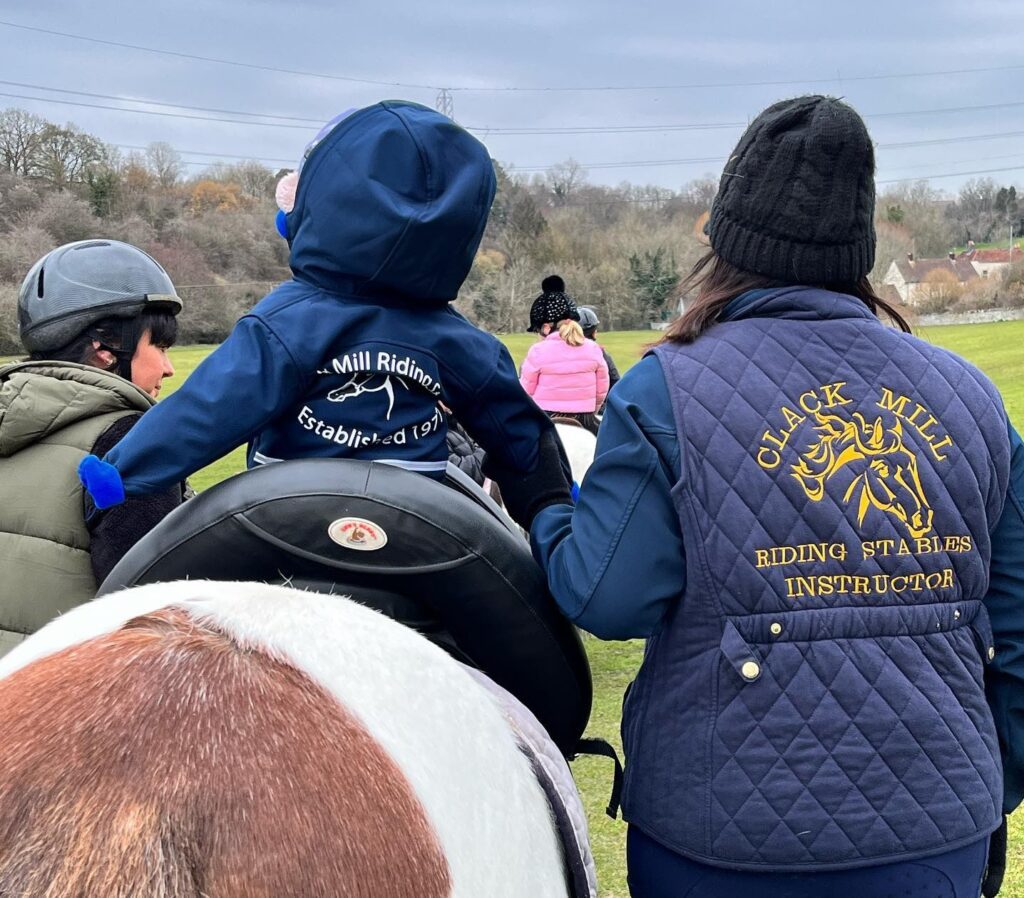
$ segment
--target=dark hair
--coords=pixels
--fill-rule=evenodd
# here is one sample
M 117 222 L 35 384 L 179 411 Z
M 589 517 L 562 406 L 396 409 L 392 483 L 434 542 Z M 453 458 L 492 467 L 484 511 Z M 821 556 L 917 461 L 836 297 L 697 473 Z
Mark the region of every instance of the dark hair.
M 148 312 L 140 316 L 140 334 L 148 329 L 150 333 L 150 342 L 155 346 L 162 349 L 168 349 L 175 345 L 178 335 L 178 318 L 174 315 L 167 312 Z
M 174 346 L 178 333 L 178 319 L 168 311 L 148 311 L 130 319 L 111 317 L 100 320 L 81 333 L 66 345 L 55 350 L 37 351 L 30 354 L 29 359 L 35 361 L 65 361 L 97 367 L 104 367 L 97 364 L 95 341 L 112 350 L 118 350 L 136 343 L 147 330 L 150 334 L 150 343 L 164 349 Z M 119 366 L 116 360 L 106 370 L 114 370 Z
M 709 250 L 695 265 L 681 285 L 682 293 L 697 289 L 696 299 L 682 315 L 669 325 L 659 342 L 690 343 L 716 323 L 728 303 L 745 292 L 757 289 L 791 286 L 785 282 L 743 271 L 718 256 L 713 250 Z M 827 283 L 813 286 L 859 298 L 877 317 L 881 311 L 901 330 L 909 333 L 912 329 L 898 311 L 876 294 L 866 276 L 853 283 Z

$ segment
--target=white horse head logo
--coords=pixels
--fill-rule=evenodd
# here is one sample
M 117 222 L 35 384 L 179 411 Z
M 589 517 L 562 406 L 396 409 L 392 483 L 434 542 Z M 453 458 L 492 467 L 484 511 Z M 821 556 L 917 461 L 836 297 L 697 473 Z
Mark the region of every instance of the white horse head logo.
M 360 372 L 350 376 L 349 380 L 340 387 L 330 391 L 327 396 L 328 401 L 339 403 L 366 393 L 372 393 L 383 392 L 389 401 L 385 420 L 390 420 L 395 400 L 395 394 L 391 376 L 364 372 Z M 343 373 L 337 360 L 333 361 L 334 373 Z

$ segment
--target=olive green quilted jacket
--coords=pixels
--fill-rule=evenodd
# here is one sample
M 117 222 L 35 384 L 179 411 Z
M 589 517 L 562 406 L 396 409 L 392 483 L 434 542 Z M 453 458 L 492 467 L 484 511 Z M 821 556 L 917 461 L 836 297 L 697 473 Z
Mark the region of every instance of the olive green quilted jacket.
M 111 424 L 125 416 L 141 414 L 153 405 L 153 399 L 130 382 L 100 369 L 69 363 L 45 361 L 20 363 L 0 368 L 0 656 L 57 615 L 94 597 L 97 588 L 89 558 L 90 537 L 83 518 L 83 492 L 77 477 L 77 465 Z

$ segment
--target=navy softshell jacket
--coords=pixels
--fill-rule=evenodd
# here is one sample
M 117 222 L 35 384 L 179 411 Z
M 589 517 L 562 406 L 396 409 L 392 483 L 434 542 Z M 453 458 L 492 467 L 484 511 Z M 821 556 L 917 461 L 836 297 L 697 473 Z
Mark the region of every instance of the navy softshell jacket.
M 119 470 L 128 496 L 160 490 L 249 441 L 249 465 L 296 458 L 341 457 L 390 461 L 437 477 L 444 468 L 446 425 L 438 401 L 452 409 L 477 442 L 501 463 L 527 473 L 536 465 L 538 438 L 551 424 L 520 387 L 512 359 L 498 339 L 475 328 L 450 306 L 468 272 L 483 232 L 495 188 L 493 166 L 484 146 L 444 116 L 416 104 L 386 101 L 346 117 L 314 147 L 301 169 L 294 209 L 287 217 L 293 278 L 277 288 L 239 321 L 229 338 L 202 363 L 177 392 L 154 408 L 105 459 Z

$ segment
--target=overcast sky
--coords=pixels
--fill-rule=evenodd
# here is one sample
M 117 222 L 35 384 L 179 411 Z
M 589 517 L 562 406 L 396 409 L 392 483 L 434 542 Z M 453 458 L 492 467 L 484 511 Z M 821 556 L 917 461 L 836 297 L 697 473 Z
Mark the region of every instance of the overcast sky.
M 813 91 L 843 96 L 865 116 L 877 145 L 879 181 L 999 169 L 990 176 L 1001 182 L 1024 182 L 1024 5 L 1020 0 L 734 0 L 730 2 L 562 0 L 447 0 L 440 2 L 371 0 L 183 0 L 176 2 L 0 0 L 0 19 L 10 23 L 180 53 L 329 76 L 317 77 L 220 64 L 0 26 L 0 106 L 21 106 L 57 122 L 73 122 L 106 141 L 127 148 L 167 140 L 195 164 L 233 156 L 257 158 L 276 168 L 296 160 L 321 123 L 343 109 L 387 98 L 406 98 L 434 106 L 439 87 L 451 87 L 455 118 L 483 139 L 496 159 L 519 170 L 538 170 L 572 157 L 587 169 L 590 182 L 653 184 L 675 189 L 704 173 L 716 176 L 747 120 L 775 99 Z M 181 106 L 291 116 L 311 121 L 290 122 L 119 101 L 40 88 L 136 98 Z M 192 116 L 235 118 L 245 125 L 25 100 L 13 94 Z M 575 129 L 606 129 L 581 133 L 509 134 L 502 129 Z M 968 175 L 934 179 L 934 185 L 954 192 Z M 907 147 L 886 145 L 934 140 L 946 142 Z M 1009 132 L 1016 136 L 953 141 Z M 962 107 L 958 112 L 903 114 Z

